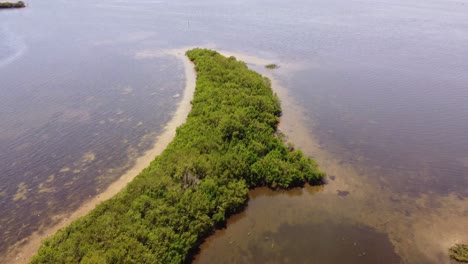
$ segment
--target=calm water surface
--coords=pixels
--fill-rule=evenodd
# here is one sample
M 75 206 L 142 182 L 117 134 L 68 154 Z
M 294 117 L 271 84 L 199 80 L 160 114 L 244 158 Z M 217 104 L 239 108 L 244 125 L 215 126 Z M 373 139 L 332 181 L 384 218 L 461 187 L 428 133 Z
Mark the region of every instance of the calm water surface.
M 230 219 L 227 229 L 218 232 L 203 245 L 197 261 L 308 263 L 313 259 L 320 263 L 441 263 L 446 261 L 445 250 L 449 244 L 468 240 L 468 45 L 468 2 L 435 0 L 387 1 L 302 0 L 214 1 L 158 1 L 148 0 L 126 1 L 42 1 L 30 0 L 25 10 L 0 10 L 0 252 L 34 232 L 54 223 L 53 216 L 77 208 L 83 201 L 96 194 L 130 167 L 133 161 L 147 149 L 174 111 L 184 84 L 182 64 L 170 55 L 138 60 L 134 54 L 146 50 L 157 51 L 188 46 L 208 46 L 273 59 L 283 66 L 275 72 L 276 77 L 298 104 L 301 114 L 289 122 L 302 123 L 306 130 L 285 129 L 297 146 L 316 158 L 329 174 L 329 184 L 320 191 L 297 191 L 293 194 L 254 191 L 246 212 Z M 313 138 L 315 143 L 307 143 L 306 138 Z

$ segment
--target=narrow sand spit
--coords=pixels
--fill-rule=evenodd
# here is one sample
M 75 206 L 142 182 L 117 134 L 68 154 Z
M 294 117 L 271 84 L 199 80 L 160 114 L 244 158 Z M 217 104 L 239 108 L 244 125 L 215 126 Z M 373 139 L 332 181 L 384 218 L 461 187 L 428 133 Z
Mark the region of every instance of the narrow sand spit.
M 196 80 L 196 76 L 193 65 L 185 55 L 185 50 L 171 50 L 163 53 L 175 56 L 183 62 L 185 71 L 185 88 L 184 93 L 176 111 L 169 123 L 167 124 L 163 133 L 156 138 L 153 147 L 135 161 L 135 165 L 113 183 L 104 191 L 90 200 L 86 202 L 75 211 L 69 214 L 57 216 L 59 220 L 58 224 L 40 232 L 35 232 L 29 237 L 13 246 L 11 250 L 1 259 L 0 257 L 0 263 L 28 263 L 30 259 L 37 251 L 42 241 L 46 238 L 54 234 L 60 229 L 66 226 L 76 219 L 85 215 L 93 209 L 100 203 L 112 197 L 119 192 L 141 172 L 144 168 L 148 167 L 155 157 L 161 153 L 172 140 L 176 133 L 176 128 L 184 123 L 191 108 L 191 102 L 195 90 Z M 137 58 L 144 57 L 137 54 Z

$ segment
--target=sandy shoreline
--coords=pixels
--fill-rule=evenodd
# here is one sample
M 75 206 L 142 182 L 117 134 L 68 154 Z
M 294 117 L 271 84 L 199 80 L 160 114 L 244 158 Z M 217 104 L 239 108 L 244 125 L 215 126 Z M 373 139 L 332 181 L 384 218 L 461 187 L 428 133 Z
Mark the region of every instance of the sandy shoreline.
M 196 76 L 193 64 L 185 55 L 185 49 L 165 51 L 163 55 L 173 55 L 182 61 L 184 66 L 185 82 L 185 87 L 183 95 L 177 109 L 172 118 L 166 125 L 162 134 L 157 137 L 151 149 L 147 151 L 135 161 L 135 165 L 124 173 L 121 177 L 108 186 L 109 187 L 98 195 L 87 201 L 72 213 L 56 216 L 61 220 L 55 225 L 45 230 L 37 231 L 27 238 L 14 244 L 6 254 L 7 255 L 0 258 L 0 263 L 28 263 L 30 259 L 37 251 L 42 241 L 46 238 L 54 234 L 60 229 L 66 226 L 76 219 L 85 215 L 102 202 L 109 199 L 119 192 L 141 172 L 144 168 L 148 167 L 155 157 L 161 153 L 173 139 L 176 133 L 176 128 L 184 123 L 191 108 L 191 101 L 194 94 L 196 82 Z M 137 54 L 137 58 L 144 57 Z

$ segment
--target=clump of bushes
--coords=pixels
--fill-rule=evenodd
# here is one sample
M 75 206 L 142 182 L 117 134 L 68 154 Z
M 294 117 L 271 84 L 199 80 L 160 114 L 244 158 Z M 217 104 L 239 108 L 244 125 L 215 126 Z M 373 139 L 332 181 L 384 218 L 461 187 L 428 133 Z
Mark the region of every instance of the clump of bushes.
M 23 8 L 25 7 L 25 3 L 22 1 L 20 1 L 15 3 L 11 2 L 0 2 L 0 8 Z
M 449 249 L 449 255 L 451 258 L 460 262 L 467 262 L 468 264 L 468 245 L 458 244 Z
M 265 65 L 265 68 L 270 69 L 275 69 L 279 68 L 279 65 L 275 64 L 269 64 Z
M 318 168 L 316 163 L 301 152 L 285 145 L 275 134 L 281 111 L 279 98 L 272 92 L 270 80 L 248 69 L 245 63 L 238 61 L 233 57 L 227 58 L 214 51 L 205 49 L 192 49 L 186 54 L 194 64 L 197 74 L 197 83 L 190 113 L 185 124 L 178 128 L 175 138 L 164 151 L 121 192 L 110 200 L 104 202 L 86 216 L 77 220 L 44 242 L 31 263 L 183 263 L 198 244 L 217 227 L 224 224 L 228 216 L 243 209 L 247 201 L 249 188 L 264 186 L 275 188 L 290 188 L 308 183 L 320 183 L 324 174 Z

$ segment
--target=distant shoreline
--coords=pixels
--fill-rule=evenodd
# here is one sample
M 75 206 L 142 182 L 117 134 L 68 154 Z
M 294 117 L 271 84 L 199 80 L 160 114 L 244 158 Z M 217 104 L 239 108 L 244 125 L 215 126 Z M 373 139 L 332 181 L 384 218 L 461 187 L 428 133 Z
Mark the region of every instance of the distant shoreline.
M 0 9 L 19 8 L 23 8 L 26 7 L 25 3 L 23 1 L 19 1 L 17 2 L 0 2 Z

